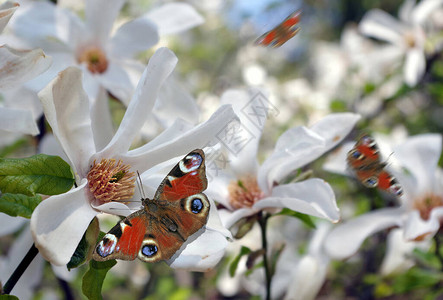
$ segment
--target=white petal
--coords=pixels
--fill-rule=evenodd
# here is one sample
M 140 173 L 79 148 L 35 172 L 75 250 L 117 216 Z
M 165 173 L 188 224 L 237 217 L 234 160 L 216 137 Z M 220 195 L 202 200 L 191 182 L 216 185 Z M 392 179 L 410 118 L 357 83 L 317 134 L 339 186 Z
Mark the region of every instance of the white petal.
M 75 170 L 83 179 L 89 170 L 89 159 L 95 151 L 89 108 L 89 101 L 85 93 L 82 88 L 82 82 L 81 71 L 73 66 L 61 72 L 45 89 L 38 93 L 43 105 L 46 118 L 51 126 L 54 134 L 62 146 L 70 161 L 74 164 Z
M 258 146 L 263 129 L 269 114 L 273 114 L 276 110 L 269 101 L 268 98 L 264 92 L 256 89 L 251 89 L 247 91 L 243 90 L 229 90 L 222 95 L 221 103 L 226 104 L 231 104 L 235 113 L 241 121 L 239 123 L 235 120 L 225 129 L 221 131 L 222 135 L 220 135 L 222 144 L 230 153 L 229 158 L 231 167 L 238 177 L 250 174 L 256 174 L 258 167 L 257 156 Z
M 325 140 L 319 135 L 305 127 L 304 126 L 293 128 L 288 130 L 281 135 L 277 142 L 273 153 L 267 158 L 259 169 L 257 178 L 260 188 L 267 194 L 274 184 L 274 182 L 278 182 L 294 170 L 308 163 L 322 154 L 325 147 Z
M 15 232 L 24 225 L 28 221 L 24 218 L 20 217 L 13 217 L 3 213 L 1 213 L 0 216 L 0 236 L 5 236 L 3 235 L 11 234 Z
M 8 1 L 3 3 L 0 6 L 0 33 L 2 32 L 17 8 L 19 7 L 19 3 L 15 2 Z
M 414 240 L 420 240 L 432 238 L 440 228 L 439 218 L 441 218 L 443 214 L 443 207 L 433 209 L 430 216 L 428 220 L 423 220 L 417 210 L 411 211 L 408 216 L 408 218 L 405 222 L 404 227 L 404 238 L 411 241 Z
M 106 157 L 110 157 L 114 154 L 119 153 L 125 153 L 129 148 L 134 138 L 138 133 L 146 118 L 146 115 L 150 113 L 157 97 L 158 91 L 165 80 L 172 72 L 177 62 L 177 58 L 172 51 L 166 48 L 159 48 L 151 58 L 142 76 L 117 132 L 109 144 L 102 151 L 102 155 Z
M 90 205 L 86 194 L 87 182 L 85 179 L 80 186 L 64 194 L 49 197 L 40 203 L 34 211 L 31 218 L 31 229 L 34 241 L 36 246 L 43 257 L 55 265 L 66 265 L 70 260 L 72 255 L 94 216 L 96 216 L 97 211 L 93 210 Z
M 411 13 L 411 21 L 415 24 L 423 24 L 428 18 L 430 14 L 439 9 L 443 5 L 443 1 L 441 0 L 425 0 L 419 2 Z
M 101 87 L 96 99 L 91 99 L 92 102 L 91 107 L 91 124 L 94 137 L 95 146 L 97 151 L 99 151 L 105 147 L 109 143 L 112 138 L 114 134 L 114 130 L 112 121 L 111 116 L 111 112 L 109 106 L 109 98 L 107 92 Z
M 328 115 L 313 125 L 308 128 L 313 131 L 325 139 L 325 147 L 324 152 L 328 151 L 334 147 L 344 139 L 354 127 L 356 123 L 360 120 L 361 116 L 359 114 L 349 113 L 337 113 Z
M 397 20 L 387 13 L 379 9 L 373 9 L 366 13 L 363 18 L 359 24 L 359 28 L 360 32 L 366 35 L 398 45 L 402 45 L 403 41 L 402 37 L 402 33 L 404 29 L 403 25 Z
M 41 49 L 29 50 L 24 51 L 12 49 L 6 45 L 0 46 L 0 89 L 11 89 L 19 86 L 25 82 L 35 77 L 48 69 L 52 61 L 51 57 L 45 55 Z
M 245 217 L 250 216 L 260 211 L 260 209 L 248 208 L 241 208 L 233 211 L 231 211 L 227 209 L 219 209 L 218 212 L 220 218 L 222 223 L 225 228 L 230 228 L 235 225 L 236 222 Z
M 343 175 L 349 175 L 349 170 L 347 164 L 347 155 L 350 150 L 355 146 L 355 142 L 347 142 L 329 154 L 327 159 L 324 165 L 323 164 L 323 169 L 329 172 L 335 173 Z
M 215 232 L 217 232 L 222 235 L 226 238 L 228 239 L 232 239 L 232 235 L 230 231 L 224 226 L 223 226 L 222 222 L 218 213 L 217 207 L 212 199 L 209 199 L 211 207 L 206 227 L 207 230 L 211 230 Z
M 123 0 L 96 0 L 92 1 L 86 1 L 85 13 L 86 15 L 86 28 L 88 28 L 89 33 L 94 42 L 99 43 L 100 46 L 104 47 L 106 43 L 109 38 L 112 27 L 125 1 Z
M 388 236 L 386 253 L 381 266 L 380 270 L 381 274 L 385 275 L 389 275 L 395 273 L 402 273 L 414 265 L 414 261 L 412 258 L 412 253 L 415 248 L 428 249 L 430 245 L 429 241 L 421 242 L 406 241 L 404 238 L 404 234 L 402 229 L 395 228 L 391 230 Z
M 169 34 L 178 33 L 189 29 L 199 25 L 205 22 L 203 18 L 193 7 L 186 3 L 174 2 L 176 3 L 171 3 L 165 4 L 158 8 L 149 11 L 145 16 L 146 17 L 157 25 L 158 29 L 160 35 L 165 35 Z
M 416 85 L 423 76 L 426 66 L 426 61 L 423 49 L 417 48 L 413 48 L 408 51 L 406 55 L 406 59 L 404 69 L 404 79 L 407 84 L 412 87 Z
M 325 250 L 332 258 L 339 259 L 347 258 L 355 253 L 367 237 L 376 232 L 395 225 L 401 226 L 403 210 L 400 208 L 385 208 L 365 214 L 339 225 L 332 230 L 325 241 Z
M 398 160 L 414 177 L 418 184 L 415 188 L 417 194 L 432 192 L 435 173 L 442 149 L 442 138 L 440 134 L 423 134 L 408 138 L 408 140 L 394 149 L 394 153 Z
M 208 181 L 208 187 L 205 193 L 206 195 L 215 201 L 230 209 L 231 207 L 229 203 L 229 195 L 228 186 L 232 180 L 236 180 L 231 174 L 231 176 L 222 170 L 217 170 L 216 173 L 211 172 L 211 166 L 207 162 L 206 166 L 206 170 Z
M 28 110 L 16 109 L 8 108 L 4 107 L 0 107 L 0 129 L 7 131 L 25 134 L 36 135 L 39 133 L 39 130 L 33 116 L 32 112 Z
M 315 178 L 299 182 L 276 186 L 272 191 L 272 195 L 257 202 L 252 207 L 257 209 L 264 208 L 287 208 L 306 214 L 328 219 L 334 222 L 339 220 L 339 210 L 336 204 L 334 192 L 328 183 L 320 179 Z
M 110 51 L 111 55 L 120 58 L 132 58 L 141 51 L 146 51 L 157 43 L 159 39 L 158 35 L 157 28 L 151 21 L 145 18 L 139 18 L 128 22 L 120 26 L 112 38 L 110 47 L 111 47 Z
M 401 5 L 398 10 L 398 15 L 400 19 L 401 20 L 406 23 L 410 23 L 412 20 L 411 21 L 411 16 L 415 6 L 416 2 L 416 0 L 405 0 Z
M 220 260 L 224 255 L 228 242 L 225 236 L 216 231 L 210 230 L 206 230 L 193 241 L 185 246 L 185 247 L 181 252 L 177 253 L 178 257 L 174 258 L 175 254 L 173 258 L 167 262 L 173 269 L 183 269 L 191 271 L 201 271 L 203 272 L 211 270 Z
M 197 148 L 203 148 L 208 145 L 214 137 L 228 122 L 234 118 L 234 114 L 232 108 L 227 105 L 221 107 L 212 115 L 210 119 L 179 136 L 155 147 L 156 148 L 149 149 L 149 143 L 144 146 L 128 152 L 128 155 L 122 156 L 126 162 L 130 163 L 133 167 L 142 172 L 161 162 L 163 162 L 171 158 L 183 155 Z
M 285 299 L 298 300 L 310 300 L 315 299 L 326 278 L 327 273 L 327 269 L 329 260 L 320 260 L 312 256 L 308 255 L 303 257 L 297 265 L 294 272 L 293 277 L 289 286 L 288 285 L 288 290 L 285 296 Z
M 113 95 L 124 103 L 127 99 L 130 99 L 134 92 L 135 87 L 132 83 L 130 76 L 127 72 L 127 70 L 118 63 L 114 62 L 110 62 L 106 71 L 98 76 L 94 74 L 91 74 L 92 79 L 97 82 Z M 88 90 L 88 95 L 91 95 Z

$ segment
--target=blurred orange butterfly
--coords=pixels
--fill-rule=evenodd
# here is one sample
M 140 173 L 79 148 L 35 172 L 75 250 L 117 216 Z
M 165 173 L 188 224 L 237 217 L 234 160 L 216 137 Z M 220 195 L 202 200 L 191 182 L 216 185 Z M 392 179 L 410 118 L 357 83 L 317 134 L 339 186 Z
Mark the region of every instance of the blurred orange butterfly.
M 295 26 L 299 23 L 301 11 L 297 10 L 289 15 L 286 19 L 274 28 L 260 36 L 255 42 L 255 44 L 265 46 L 270 46 L 274 48 L 282 46 L 286 42 L 297 34 L 300 30 L 300 28 Z

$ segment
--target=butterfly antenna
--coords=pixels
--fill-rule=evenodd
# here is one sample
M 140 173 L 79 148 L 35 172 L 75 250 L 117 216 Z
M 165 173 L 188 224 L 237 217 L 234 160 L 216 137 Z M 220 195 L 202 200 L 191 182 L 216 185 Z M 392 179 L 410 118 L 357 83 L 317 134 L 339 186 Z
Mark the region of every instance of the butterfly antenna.
M 145 198 L 146 200 L 146 197 L 142 186 L 142 182 L 141 177 L 137 169 L 137 177 L 138 179 L 137 184 L 140 194 L 144 200 Z

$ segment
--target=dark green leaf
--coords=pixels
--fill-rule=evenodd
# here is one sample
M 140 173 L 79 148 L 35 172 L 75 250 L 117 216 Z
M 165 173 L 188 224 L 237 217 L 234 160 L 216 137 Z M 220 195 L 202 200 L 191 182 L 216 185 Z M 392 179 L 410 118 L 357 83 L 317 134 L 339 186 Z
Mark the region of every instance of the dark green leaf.
M 19 300 L 19 298 L 15 296 L 11 295 L 0 295 L 0 300 Z
M 89 264 L 89 269 L 83 277 L 82 284 L 82 291 L 85 296 L 90 300 L 98 300 L 103 299 L 101 293 L 102 288 L 104 280 L 108 271 L 116 264 L 116 260 L 111 260 L 102 262 L 98 262 L 92 259 Z
M 0 198 L 0 211 L 13 217 L 18 216 L 29 218 L 31 217 L 32 213 L 37 205 L 41 202 L 41 198 L 39 195 L 33 196 L 28 196 L 20 194 L 11 194 L 7 193 L 2 195 Z
M 20 159 L 12 159 L 0 158 L 0 190 L 4 193 L 11 193 L 24 194 L 29 196 L 33 196 L 38 193 L 46 195 L 54 195 L 63 193 L 69 190 L 72 186 L 74 182 L 74 175 L 69 165 L 64 160 L 57 156 L 51 156 L 43 154 L 39 154 L 28 158 Z
M 307 226 L 313 229 L 317 228 L 316 227 L 314 222 L 310 216 L 299 212 L 294 211 L 288 208 L 283 208 L 281 212 L 277 214 L 276 214 L 273 216 L 280 215 L 284 215 L 293 217 L 297 218 L 301 221 Z
M 251 253 L 251 251 L 248 247 L 242 246 L 242 247 L 239 254 L 236 256 L 232 262 L 229 267 L 229 273 L 232 278 L 234 276 L 240 260 L 242 256 Z
M 437 272 L 433 272 L 428 270 L 424 270 L 417 267 L 413 267 L 407 271 L 407 272 L 396 277 L 393 284 L 393 288 L 395 293 L 406 293 L 412 290 L 423 288 L 430 288 L 434 286 L 443 280 L 443 275 Z
M 91 222 L 88 228 L 84 234 L 73 255 L 70 261 L 67 265 L 67 267 L 69 270 L 77 267 L 84 263 L 86 260 L 91 258 L 92 252 L 95 248 L 97 237 L 99 234 L 99 226 L 98 219 L 94 218 Z

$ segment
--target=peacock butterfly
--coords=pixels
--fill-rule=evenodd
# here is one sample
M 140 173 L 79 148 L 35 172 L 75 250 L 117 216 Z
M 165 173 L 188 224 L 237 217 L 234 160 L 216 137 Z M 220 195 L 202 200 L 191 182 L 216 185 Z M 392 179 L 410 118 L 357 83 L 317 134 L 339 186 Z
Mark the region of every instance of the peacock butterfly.
M 275 48 L 281 46 L 294 36 L 299 32 L 300 28 L 295 26 L 299 23 L 301 11 L 297 10 L 289 15 L 285 20 L 271 30 L 265 33 L 258 38 L 255 42 L 257 45 L 270 46 Z
M 92 257 L 95 261 L 103 261 L 112 259 L 133 260 L 137 257 L 144 262 L 155 262 L 171 258 L 187 239 L 205 225 L 209 214 L 210 204 L 205 194 L 201 193 L 207 188 L 207 180 L 205 172 L 205 156 L 202 150 L 196 149 L 185 156 L 169 173 L 163 180 L 157 190 L 153 199 L 142 199 L 143 208 L 123 219 L 110 230 L 97 245 Z
M 347 159 L 348 164 L 353 170 L 356 176 L 363 185 L 369 188 L 373 188 L 377 187 L 397 196 L 401 196 L 403 192 L 402 188 L 395 178 L 385 170 L 386 163 L 381 161 L 378 147 L 375 141 L 371 136 L 364 134 L 359 139 L 354 147 L 348 152 Z

